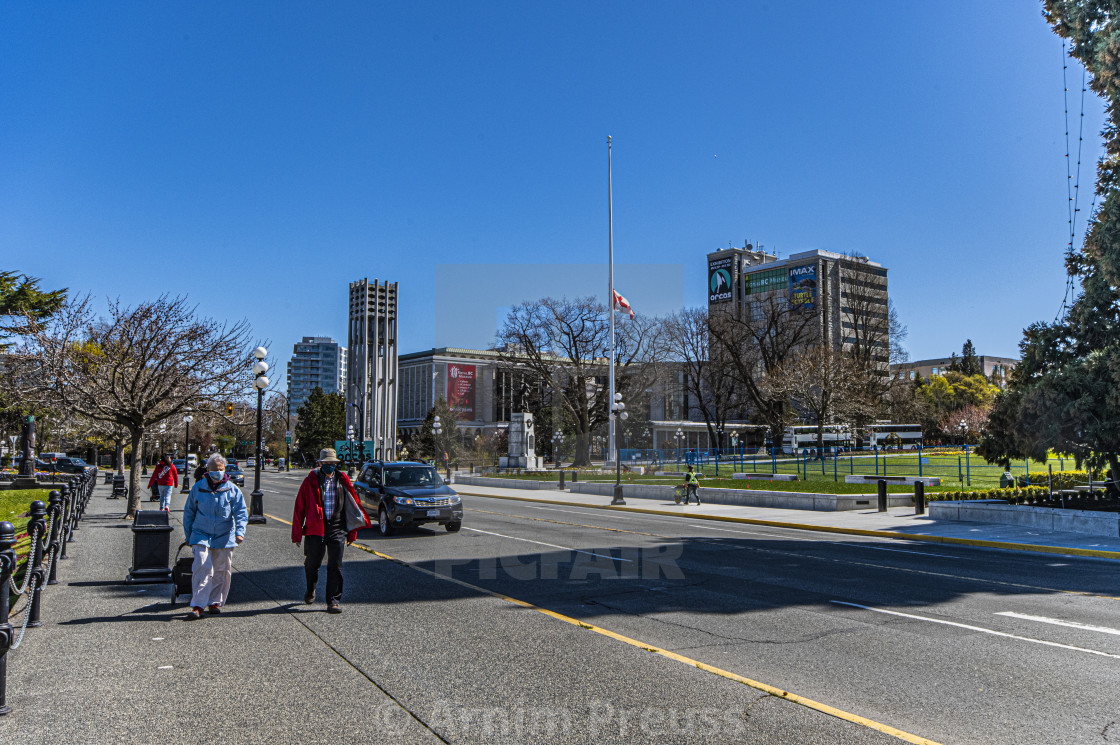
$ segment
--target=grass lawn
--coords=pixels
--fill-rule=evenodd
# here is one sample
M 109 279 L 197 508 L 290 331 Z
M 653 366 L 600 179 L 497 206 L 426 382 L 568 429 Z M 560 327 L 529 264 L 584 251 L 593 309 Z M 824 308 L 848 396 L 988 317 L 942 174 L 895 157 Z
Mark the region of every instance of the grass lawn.
M 920 463 L 917 451 L 894 453 L 845 453 L 836 458 L 806 460 L 787 455 L 775 458 L 765 455 L 721 458 L 718 471 L 713 458 L 694 459 L 704 483 L 723 477 L 719 485 L 734 488 L 763 488 L 790 491 L 815 491 L 827 493 L 876 493 L 875 485 L 845 484 L 844 477 L 848 475 L 896 475 L 934 477 L 941 478 L 941 487 L 928 487 L 927 491 L 998 488 L 1005 468 L 987 463 L 979 457 L 961 450 L 937 449 L 922 451 Z M 752 482 L 729 479 L 732 472 L 797 474 L 800 482 Z M 1047 464 L 1030 462 L 1030 472 L 1046 472 L 1049 465 L 1055 474 L 1076 470 L 1074 459 L 1052 456 Z M 645 465 L 647 469 L 682 473 L 688 463 L 670 458 L 659 465 L 636 461 L 634 465 Z M 635 483 L 679 483 L 674 478 L 633 476 Z M 580 480 L 613 481 L 613 475 L 581 473 Z M 1021 461 L 1011 463 L 1010 472 L 1016 476 L 1028 472 L 1028 464 Z M 554 471 L 547 474 L 531 474 L 520 476 L 524 478 L 555 481 L 558 477 Z M 912 490 L 908 487 L 890 487 L 891 491 Z
M 49 489 L 12 490 L 0 489 L 0 520 L 5 520 L 12 523 L 15 527 L 17 537 L 26 532 L 28 520 L 27 516 L 19 517 L 29 510 L 32 502 L 36 500 L 47 501 L 49 496 Z M 22 565 L 26 561 L 26 557 L 30 547 L 30 539 L 27 535 L 18 539 L 15 549 Z

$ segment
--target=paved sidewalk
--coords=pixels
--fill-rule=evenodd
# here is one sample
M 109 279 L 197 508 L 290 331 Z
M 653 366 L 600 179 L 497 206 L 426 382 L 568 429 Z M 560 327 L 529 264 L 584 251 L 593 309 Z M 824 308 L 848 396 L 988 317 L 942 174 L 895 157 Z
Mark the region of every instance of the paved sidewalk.
M 60 742 L 69 744 L 122 743 L 329 743 L 370 741 L 370 721 L 357 712 L 375 712 L 393 702 L 334 650 L 327 639 L 343 617 L 325 614 L 322 602 L 308 607 L 299 600 L 304 583 L 300 552 L 289 540 L 290 527 L 273 519 L 265 526 L 250 525 L 246 542 L 235 551 L 230 607 L 221 616 L 184 621 L 188 597 L 170 606 L 170 585 L 125 585 L 132 556 L 131 520 L 120 519 L 126 503 L 107 499 L 110 488 L 99 484 L 58 574 L 59 583 L 43 590 L 40 628 L 28 629 L 21 646 L 8 654 L 7 703 L 13 711 L 0 719 L 0 743 Z M 392 741 L 406 743 L 437 741 L 420 726 L 398 728 Z M 185 496 L 174 494 L 172 553 L 182 540 L 181 509 Z M 347 561 L 361 561 L 365 555 L 356 551 L 347 554 Z M 277 588 L 291 588 L 290 597 L 278 596 Z M 24 616 L 19 612 L 10 621 L 21 624 Z
M 723 520 L 755 522 L 811 530 L 822 530 L 861 534 L 869 532 L 892 538 L 955 543 L 1009 549 L 1026 550 L 1120 559 L 1120 537 L 1116 538 L 1059 532 L 1047 532 L 1019 526 L 939 520 L 913 514 L 913 508 L 893 508 L 884 513 L 872 510 L 830 512 L 713 504 L 691 505 L 675 505 L 671 500 L 628 498 L 626 507 L 610 507 L 610 497 L 544 489 L 535 490 L 467 485 L 454 486 L 460 494 L 488 496 L 536 502 L 559 503 L 619 510 Z

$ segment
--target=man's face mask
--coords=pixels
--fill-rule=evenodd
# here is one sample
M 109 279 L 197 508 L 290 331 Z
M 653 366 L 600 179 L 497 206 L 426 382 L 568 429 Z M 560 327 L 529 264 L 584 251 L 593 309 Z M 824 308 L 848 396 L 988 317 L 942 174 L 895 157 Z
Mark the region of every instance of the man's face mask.
M 335 464 L 322 464 L 321 469 L 324 473 L 328 475 L 333 474 L 336 468 Z

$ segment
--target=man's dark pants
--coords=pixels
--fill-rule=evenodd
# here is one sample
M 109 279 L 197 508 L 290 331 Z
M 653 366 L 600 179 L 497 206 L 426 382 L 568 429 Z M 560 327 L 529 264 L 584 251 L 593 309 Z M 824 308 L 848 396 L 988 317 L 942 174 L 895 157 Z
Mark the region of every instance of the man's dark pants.
M 342 560 L 347 534 L 341 524 L 328 524 L 325 528 L 326 535 L 322 537 L 309 535 L 304 537 L 305 570 L 308 595 L 312 592 L 317 584 L 319 570 L 325 553 L 327 557 L 327 567 L 326 600 L 328 604 L 340 601 L 343 588 L 343 579 L 341 570 Z

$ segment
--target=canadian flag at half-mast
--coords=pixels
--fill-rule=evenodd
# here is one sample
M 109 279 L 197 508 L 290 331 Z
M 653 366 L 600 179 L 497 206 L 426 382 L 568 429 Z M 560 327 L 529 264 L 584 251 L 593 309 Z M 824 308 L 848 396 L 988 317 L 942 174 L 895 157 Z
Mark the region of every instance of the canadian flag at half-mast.
M 629 312 L 629 318 L 633 320 L 635 313 L 628 301 L 616 290 L 612 290 L 614 297 L 614 309 L 621 309 Z

